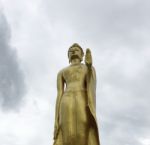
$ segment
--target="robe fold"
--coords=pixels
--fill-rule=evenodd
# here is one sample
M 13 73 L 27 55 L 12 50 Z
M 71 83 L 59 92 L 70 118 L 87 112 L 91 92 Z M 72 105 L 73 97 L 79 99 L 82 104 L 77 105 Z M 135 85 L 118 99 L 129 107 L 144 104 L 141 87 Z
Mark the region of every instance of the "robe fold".
M 88 139 L 87 138 L 88 142 L 87 145 L 100 145 L 99 134 L 98 130 L 98 126 L 96 116 L 96 75 L 94 67 L 90 67 L 92 68 L 88 68 L 88 73 L 86 79 L 87 84 L 86 88 L 87 94 L 87 107 L 88 113 L 90 117 L 90 123 L 91 123 L 90 125 Z M 62 132 L 62 131 L 59 126 L 57 130 L 57 135 L 54 140 L 54 144 L 52 145 L 63 145 Z M 59 111 L 55 113 L 57 117 L 55 121 L 55 124 L 59 124 Z M 56 96 L 59 98 L 62 96 Z M 61 99 L 58 103 L 59 105 L 60 103 Z

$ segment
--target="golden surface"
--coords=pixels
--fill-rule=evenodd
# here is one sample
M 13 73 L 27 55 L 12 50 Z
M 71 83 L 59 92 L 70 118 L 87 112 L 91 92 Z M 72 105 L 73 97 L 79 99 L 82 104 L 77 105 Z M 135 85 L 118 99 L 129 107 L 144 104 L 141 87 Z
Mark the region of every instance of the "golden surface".
M 85 64 L 81 63 L 84 55 L 84 53 L 81 47 L 76 43 L 69 48 L 68 53 L 69 62 L 71 63 L 69 66 L 63 69 L 58 73 L 57 80 L 57 89 L 58 91 L 56 105 L 55 119 L 54 138 L 54 145 L 100 145 L 98 129 L 96 118 L 95 104 L 96 76 L 94 67 L 92 65 L 92 58 L 90 49 L 86 50 L 85 60 Z

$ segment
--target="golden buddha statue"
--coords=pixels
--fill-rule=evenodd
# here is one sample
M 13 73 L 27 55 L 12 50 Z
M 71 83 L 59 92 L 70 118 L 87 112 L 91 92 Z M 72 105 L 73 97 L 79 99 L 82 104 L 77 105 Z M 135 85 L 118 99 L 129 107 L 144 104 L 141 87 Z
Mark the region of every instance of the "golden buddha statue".
M 85 60 L 85 64 L 81 63 L 84 55 L 83 49 L 76 43 L 69 48 L 68 52 L 68 56 L 70 64 L 69 66 L 63 69 L 58 73 L 57 80 L 57 90 L 58 90 L 57 94 L 56 109 L 55 116 L 54 139 L 54 145 L 100 145 L 98 129 L 96 118 L 96 109 L 95 111 L 96 103 L 95 97 L 96 85 L 96 76 L 94 67 L 92 65 L 92 58 L 90 49 L 86 50 Z

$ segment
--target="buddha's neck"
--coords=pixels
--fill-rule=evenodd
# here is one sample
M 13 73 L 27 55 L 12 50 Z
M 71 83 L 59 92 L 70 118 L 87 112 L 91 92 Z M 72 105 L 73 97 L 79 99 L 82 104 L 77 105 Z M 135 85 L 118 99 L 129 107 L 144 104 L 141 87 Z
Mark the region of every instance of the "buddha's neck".
M 71 65 L 76 65 L 81 63 L 80 60 L 81 59 L 76 58 L 71 60 Z

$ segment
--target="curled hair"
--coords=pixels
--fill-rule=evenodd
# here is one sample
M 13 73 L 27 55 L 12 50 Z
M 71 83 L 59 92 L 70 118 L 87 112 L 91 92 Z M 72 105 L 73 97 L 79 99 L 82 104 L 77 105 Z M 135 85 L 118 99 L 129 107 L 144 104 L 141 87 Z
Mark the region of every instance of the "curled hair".
M 74 47 L 78 47 L 81 51 L 83 57 L 84 53 L 82 47 L 77 43 L 75 43 L 69 47 L 68 52 L 68 58 L 69 56 L 69 50 Z

